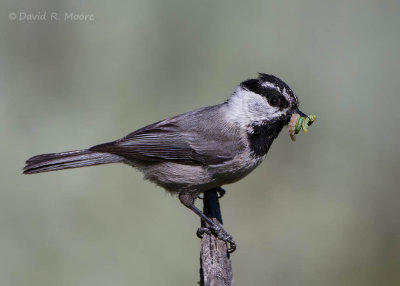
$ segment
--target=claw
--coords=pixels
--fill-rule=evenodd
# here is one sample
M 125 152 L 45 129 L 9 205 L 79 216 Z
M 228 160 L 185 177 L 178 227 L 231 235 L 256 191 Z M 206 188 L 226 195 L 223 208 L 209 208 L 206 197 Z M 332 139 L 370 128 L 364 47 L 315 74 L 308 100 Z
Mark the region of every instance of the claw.
M 218 200 L 216 200 L 215 206 L 218 210 L 216 218 L 212 218 L 208 217 L 202 212 L 194 205 L 194 200 L 197 195 L 194 198 L 192 193 L 180 193 L 179 198 L 182 203 L 183 204 L 190 209 L 200 217 L 207 227 L 198 229 L 196 235 L 201 239 L 204 233 L 213 234 L 217 238 L 227 243 L 228 245 L 228 253 L 234 252 L 236 248 L 236 244 L 233 239 L 231 235 L 225 231 L 222 225 L 219 221 L 222 221 L 220 214 Z M 218 188 L 217 192 L 222 196 L 226 192 L 222 188 Z M 207 196 L 205 199 L 207 200 Z
M 236 249 L 236 244 L 231 235 L 225 231 L 222 225 L 218 224 L 214 223 L 216 224 L 210 226 L 207 228 L 199 228 L 197 231 L 196 235 L 200 238 L 202 238 L 204 234 L 205 233 L 210 234 L 208 235 L 212 234 L 217 238 L 225 242 L 228 244 L 228 253 L 233 253 Z
M 211 232 L 209 228 L 205 227 L 200 227 L 202 228 L 198 228 L 196 232 L 196 236 L 201 239 L 202 239 L 204 234 L 206 233 L 207 234 L 211 234 Z
M 233 253 L 236 249 L 237 246 L 236 245 L 235 241 L 232 240 L 227 242 L 229 244 L 228 248 L 227 252 L 228 250 L 228 253 Z

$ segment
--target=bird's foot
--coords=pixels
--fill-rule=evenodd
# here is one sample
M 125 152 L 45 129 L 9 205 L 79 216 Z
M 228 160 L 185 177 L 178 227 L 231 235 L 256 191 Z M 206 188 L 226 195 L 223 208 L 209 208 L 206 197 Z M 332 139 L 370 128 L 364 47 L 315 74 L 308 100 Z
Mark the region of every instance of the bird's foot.
M 213 235 L 217 238 L 227 243 L 228 245 L 228 252 L 231 253 L 235 251 L 236 249 L 236 244 L 231 235 L 227 232 L 224 229 L 219 223 L 214 223 L 214 224 L 208 227 L 203 227 L 198 229 L 196 233 L 196 235 L 200 238 L 202 238 L 204 234 Z
M 209 235 L 211 234 L 211 230 L 209 228 L 205 227 L 200 227 L 199 229 L 198 227 L 196 234 L 198 238 L 202 239 L 204 234 L 208 234 Z

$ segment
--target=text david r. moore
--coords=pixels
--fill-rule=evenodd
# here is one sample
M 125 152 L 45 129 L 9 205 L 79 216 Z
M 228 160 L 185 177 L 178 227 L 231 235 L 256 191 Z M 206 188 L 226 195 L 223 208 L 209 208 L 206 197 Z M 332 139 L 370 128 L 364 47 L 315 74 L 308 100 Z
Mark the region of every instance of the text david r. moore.
M 88 14 L 69 12 L 62 13 L 54 12 L 49 12 L 45 11 L 43 12 L 34 13 L 20 12 L 18 14 L 18 20 L 21 21 L 94 21 L 94 14 Z

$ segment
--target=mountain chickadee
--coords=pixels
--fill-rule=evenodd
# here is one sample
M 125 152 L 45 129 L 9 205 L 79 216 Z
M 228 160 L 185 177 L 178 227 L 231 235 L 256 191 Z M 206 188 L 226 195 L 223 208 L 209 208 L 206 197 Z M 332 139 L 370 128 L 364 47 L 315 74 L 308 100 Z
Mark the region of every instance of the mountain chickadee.
M 230 243 L 232 248 L 235 247 L 232 238 L 225 230 L 203 214 L 193 203 L 199 194 L 207 190 L 238 181 L 247 175 L 263 161 L 272 143 L 284 126 L 288 124 L 292 115 L 297 114 L 308 117 L 298 109 L 298 98 L 287 84 L 273 75 L 259 74 L 258 79 L 249 79 L 239 84 L 230 98 L 221 104 L 198 109 L 160 121 L 137 130 L 120 139 L 81 150 L 47 154 L 35 156 L 26 161 L 23 173 L 30 174 L 88 166 L 112 163 L 126 163 L 142 171 L 145 178 L 173 193 L 177 193 L 181 202 L 201 217 L 219 238 Z

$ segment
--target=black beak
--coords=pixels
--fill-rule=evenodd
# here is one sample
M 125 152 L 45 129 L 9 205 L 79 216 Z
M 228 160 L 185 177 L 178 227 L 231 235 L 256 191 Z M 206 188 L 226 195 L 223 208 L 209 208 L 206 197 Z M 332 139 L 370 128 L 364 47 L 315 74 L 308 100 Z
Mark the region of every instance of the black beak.
M 294 110 L 293 114 L 297 114 L 296 113 L 300 115 L 302 117 L 306 117 L 304 118 L 310 117 L 298 109 L 295 110 Z M 311 122 L 311 119 L 308 123 L 308 127 L 309 126 L 315 121 L 313 119 Z
M 294 114 L 298 114 L 302 117 L 303 117 L 307 118 L 308 116 L 297 108 L 293 108 L 291 113 L 288 113 L 287 118 L 288 121 L 286 122 L 289 123 L 289 121 L 292 115 Z
M 290 113 L 290 117 L 292 114 L 298 114 L 302 117 L 308 117 L 308 115 L 307 115 L 301 111 L 297 108 L 293 109 L 292 108 L 292 113 Z
M 301 111 L 297 109 L 295 112 L 296 113 L 297 113 L 302 117 L 308 117 L 308 115 L 307 115 Z

